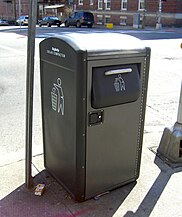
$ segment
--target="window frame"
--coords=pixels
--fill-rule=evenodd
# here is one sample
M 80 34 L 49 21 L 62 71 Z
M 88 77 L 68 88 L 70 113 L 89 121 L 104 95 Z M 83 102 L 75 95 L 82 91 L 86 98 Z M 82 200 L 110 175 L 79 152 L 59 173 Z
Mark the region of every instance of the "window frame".
M 97 24 L 98 24 L 102 25 L 103 23 L 103 15 L 98 14 L 97 17 Z M 101 22 L 98 21 L 99 17 L 101 20 Z
M 103 1 L 102 0 L 98 0 L 98 10 L 102 10 L 103 8 Z M 101 6 L 101 7 L 100 8 L 100 6 Z
M 111 15 L 105 15 L 105 23 L 111 23 Z
M 140 11 L 144 11 L 145 9 L 145 0 L 139 0 L 138 3 L 138 10 Z M 141 6 L 143 3 L 143 8 L 141 8 Z
M 104 2 L 105 6 L 106 11 L 107 10 L 111 10 L 111 0 L 104 0 L 105 4 Z M 108 1 L 110 5 L 110 7 L 108 7 L 108 6 Z
M 126 26 L 127 18 L 127 16 L 120 16 L 120 22 L 120 26 Z M 121 22 L 123 20 L 125 22 Z
M 83 5 L 83 0 L 78 0 L 78 5 Z
M 127 10 L 127 6 L 128 2 L 127 0 L 121 0 L 121 10 L 127 11 L 125 10 Z M 126 7 L 124 7 L 124 4 L 126 4 Z

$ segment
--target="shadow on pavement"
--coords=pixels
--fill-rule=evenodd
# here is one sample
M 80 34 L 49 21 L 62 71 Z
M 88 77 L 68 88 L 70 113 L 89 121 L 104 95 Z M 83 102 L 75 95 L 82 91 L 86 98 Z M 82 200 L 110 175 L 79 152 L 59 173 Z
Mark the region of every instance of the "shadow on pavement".
M 156 155 L 154 162 L 159 168 L 161 170 L 160 173 L 153 184 L 143 200 L 139 206 L 136 212 L 134 214 L 132 211 L 128 211 L 124 216 L 125 217 L 149 217 L 155 206 L 160 197 L 168 183 L 172 175 L 174 174 L 182 171 L 182 167 L 176 168 L 171 168 L 166 164 L 158 157 Z
M 111 217 L 116 211 L 134 187 L 136 185 L 136 181 L 127 185 L 112 191 L 108 194 L 101 197 L 97 200 L 91 199 L 87 201 L 80 203 L 76 202 L 70 198 L 69 194 L 62 188 L 60 184 L 48 174 L 46 170 L 44 170 L 34 177 L 34 182 L 35 186 L 40 183 L 46 184 L 46 190 L 42 196 L 38 196 L 34 195 L 34 189 L 30 190 L 26 189 L 24 184 L 19 187 L 0 201 L 0 216 L 3 217 L 40 217 L 38 216 L 45 217 L 89 217 L 93 216 L 100 217 Z

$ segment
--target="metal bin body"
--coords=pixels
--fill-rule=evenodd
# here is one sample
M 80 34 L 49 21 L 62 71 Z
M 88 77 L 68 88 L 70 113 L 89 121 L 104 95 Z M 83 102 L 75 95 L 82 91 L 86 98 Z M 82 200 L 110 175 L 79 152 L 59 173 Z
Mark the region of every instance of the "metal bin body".
M 123 185 L 137 179 L 139 175 L 143 133 L 147 89 L 150 55 L 150 49 L 143 46 L 142 42 L 134 37 L 117 33 L 71 33 L 67 35 L 45 39 L 40 45 L 41 75 L 41 88 L 42 108 L 43 130 L 44 156 L 45 166 L 50 172 L 69 192 L 77 201 L 83 201 L 96 195 Z

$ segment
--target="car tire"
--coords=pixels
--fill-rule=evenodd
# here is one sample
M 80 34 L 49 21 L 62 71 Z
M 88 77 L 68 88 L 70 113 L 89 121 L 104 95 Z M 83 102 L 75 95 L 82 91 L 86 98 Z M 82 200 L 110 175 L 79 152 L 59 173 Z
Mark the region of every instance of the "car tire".
M 69 24 L 67 20 L 65 23 L 65 27 L 69 27 Z
M 51 24 L 49 23 L 47 23 L 47 27 L 51 27 Z
M 43 25 L 39 24 L 39 28 L 40 27 Z
M 81 24 L 80 21 L 77 21 L 76 26 L 77 28 L 81 28 Z
M 60 27 L 60 24 L 58 24 L 57 27 Z

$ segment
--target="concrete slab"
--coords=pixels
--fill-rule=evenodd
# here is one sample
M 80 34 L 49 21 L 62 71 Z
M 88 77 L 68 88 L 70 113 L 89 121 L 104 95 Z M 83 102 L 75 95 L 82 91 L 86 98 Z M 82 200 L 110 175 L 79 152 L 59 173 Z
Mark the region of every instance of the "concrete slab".
M 3 190 L 5 196 L 0 202 L 0 217 L 23 217 L 28 216 L 59 217 L 71 217 L 75 216 L 86 217 L 123 217 L 121 216 L 129 217 L 133 216 L 142 217 L 150 216 L 154 217 L 159 216 L 172 217 L 179 217 L 182 212 L 181 202 L 182 196 L 182 191 L 180 181 L 182 178 L 182 168 L 171 168 L 155 155 L 149 148 L 152 147 L 157 147 L 161 138 L 162 132 L 154 132 L 153 127 L 150 134 L 150 132 L 145 133 L 141 165 L 140 178 L 135 182 L 134 182 L 112 191 L 108 194 L 101 197 L 97 200 L 91 199 L 82 203 L 75 202 L 56 180 L 49 175 L 43 166 L 43 156 L 41 155 L 34 157 L 33 162 L 34 171 L 38 171 L 34 178 L 34 183 L 35 187 L 39 183 L 46 183 L 46 190 L 43 196 L 34 196 L 34 189 L 28 190 L 22 184 L 24 177 L 17 176 L 17 183 L 14 178 L 14 171 L 22 175 L 24 170 L 24 161 L 17 162 L 0 168 L 1 182 L 1 186 L 7 186 Z M 8 190 L 8 186 L 12 186 Z M 3 194 L 1 190 L 1 198 Z M 19 183 L 19 187 L 15 189 L 16 188 Z

